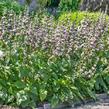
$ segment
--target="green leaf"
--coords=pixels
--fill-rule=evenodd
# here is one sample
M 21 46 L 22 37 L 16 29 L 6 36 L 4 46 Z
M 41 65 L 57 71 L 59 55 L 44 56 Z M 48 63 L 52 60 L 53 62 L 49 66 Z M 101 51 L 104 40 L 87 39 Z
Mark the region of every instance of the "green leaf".
M 93 91 L 88 88 L 87 89 L 88 93 L 90 96 L 91 97 L 94 99 L 96 99 L 96 97 L 94 93 L 92 92 Z
M 40 89 L 39 92 L 40 100 L 43 101 L 47 96 L 47 91 L 44 89 Z
M 59 103 L 59 99 L 57 95 L 54 95 L 51 100 L 52 107 L 54 107 Z
M 14 83 L 16 84 L 14 85 L 18 88 L 22 88 L 21 89 L 26 87 L 25 83 L 21 82 L 22 81 L 18 81 Z

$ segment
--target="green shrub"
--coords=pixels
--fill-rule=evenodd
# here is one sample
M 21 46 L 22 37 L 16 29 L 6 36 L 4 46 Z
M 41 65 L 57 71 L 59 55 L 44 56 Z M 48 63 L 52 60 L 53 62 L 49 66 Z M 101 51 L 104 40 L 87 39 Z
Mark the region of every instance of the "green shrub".
M 78 11 L 76 12 L 64 12 L 59 15 L 58 21 L 59 23 L 63 23 L 64 22 L 66 24 L 70 23 L 72 26 L 73 21 L 74 22 L 78 25 L 82 20 L 87 19 L 87 18 L 91 20 L 96 21 L 98 20 L 99 16 L 102 16 L 102 13 L 96 12 L 82 12 L 84 11 L 80 12 L 82 11 Z M 108 16 L 106 16 L 106 19 L 108 19 Z
M 71 10 L 73 11 L 78 10 L 78 7 L 81 0 L 61 0 L 59 6 L 60 10 L 64 11 Z
M 12 0 L 3 0 L 1 1 L 0 2 L 0 16 L 2 16 L 5 11 L 7 11 L 12 10 L 18 14 L 19 13 L 21 13 L 19 12 L 24 10 L 24 8 L 19 5 L 16 1 Z
M 58 7 L 58 6 L 60 2 L 60 0 L 48 0 L 50 1 L 48 5 L 49 6 L 54 7 Z
M 41 1 L 43 0 L 37 0 L 40 4 L 40 6 L 54 7 L 58 7 L 61 11 L 65 11 L 72 10 L 73 11 L 78 10 L 79 5 L 81 1 L 82 0 L 47 0 Z M 31 0 L 26 0 L 29 5 L 31 2 Z

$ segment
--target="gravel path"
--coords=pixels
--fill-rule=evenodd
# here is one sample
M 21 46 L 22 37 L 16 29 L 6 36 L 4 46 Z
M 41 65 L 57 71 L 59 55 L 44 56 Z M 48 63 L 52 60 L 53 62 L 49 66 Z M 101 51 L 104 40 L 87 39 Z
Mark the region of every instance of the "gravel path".
M 68 109 L 109 109 L 109 96 L 105 94 L 100 94 L 102 95 L 98 95 L 98 101 L 94 102 L 87 103 L 84 105 L 79 106 L 72 108 L 65 108 Z

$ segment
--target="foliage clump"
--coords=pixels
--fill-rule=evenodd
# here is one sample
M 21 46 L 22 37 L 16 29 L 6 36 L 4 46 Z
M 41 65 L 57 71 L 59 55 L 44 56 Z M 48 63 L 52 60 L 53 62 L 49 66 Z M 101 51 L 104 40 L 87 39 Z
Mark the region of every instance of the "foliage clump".
M 6 11 L 11 10 L 12 10 L 17 14 L 18 14 L 25 9 L 23 8 L 25 7 L 20 6 L 17 2 L 18 1 L 12 0 L 0 0 L 0 18 Z

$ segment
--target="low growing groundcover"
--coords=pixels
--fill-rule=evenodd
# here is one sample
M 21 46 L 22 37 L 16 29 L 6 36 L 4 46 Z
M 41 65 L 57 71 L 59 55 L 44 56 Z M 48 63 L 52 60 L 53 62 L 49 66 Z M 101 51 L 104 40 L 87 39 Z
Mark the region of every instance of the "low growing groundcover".
M 11 11 L 12 12 L 8 12 L 8 16 L 4 15 L 1 19 L 0 24 L 0 81 L 0 104 L 22 107 L 28 107 L 34 108 L 45 103 L 51 103 L 53 108 L 58 104 L 71 101 L 76 101 L 83 100 L 89 98 L 96 99 L 95 93 L 100 93 L 104 92 L 108 93 L 109 89 L 109 39 L 108 34 L 109 36 L 109 30 L 108 19 L 105 14 L 101 14 L 97 20 L 93 20 L 87 17 L 80 20 L 77 26 L 74 21 L 68 25 L 65 25 L 66 21 L 61 22 L 55 22 L 54 18 L 53 16 L 41 15 L 40 16 L 36 14 L 34 18 L 25 13 L 18 15 Z M 68 23 L 72 21 L 68 19 Z M 87 13 L 88 16 L 92 14 Z

